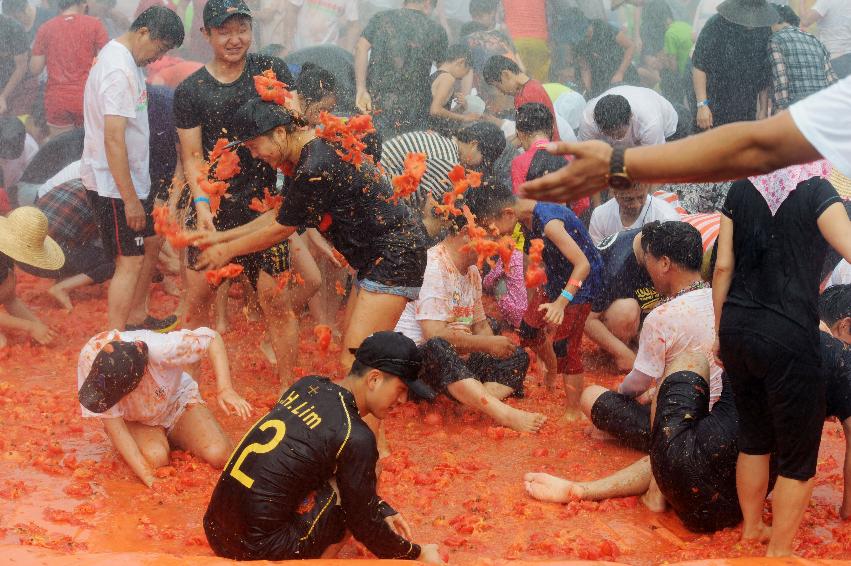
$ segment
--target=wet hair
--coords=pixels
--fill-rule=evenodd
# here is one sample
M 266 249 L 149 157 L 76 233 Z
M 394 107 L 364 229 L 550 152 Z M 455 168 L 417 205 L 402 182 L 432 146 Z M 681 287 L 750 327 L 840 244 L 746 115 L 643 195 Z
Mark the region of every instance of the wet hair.
M 489 27 L 479 22 L 470 20 L 472 21 L 464 23 L 460 29 L 459 36 L 462 40 L 466 37 L 474 33 L 482 31 L 488 31 L 491 29 Z
M 497 217 L 503 209 L 513 206 L 517 202 L 517 198 L 510 187 L 496 180 L 492 179 L 478 188 L 467 190 L 464 195 L 464 202 L 475 216 L 479 224 L 482 224 Z
M 58 5 L 58 10 L 65 10 L 71 7 L 80 4 L 87 0 L 59 0 Z
M 0 118 L 0 159 L 16 159 L 20 157 L 25 147 L 26 135 L 26 128 L 22 122 L 15 116 L 4 116 Z
M 693 271 L 700 271 L 703 257 L 703 248 L 702 239 L 699 231 L 689 223 L 680 221 L 667 221 L 662 223 L 655 221 L 643 226 L 641 233 L 641 245 L 643 252 L 652 254 L 656 259 L 666 256 L 673 262 L 686 269 Z
M 441 57 L 439 58 L 438 65 L 444 63 L 453 62 L 459 59 L 463 59 L 468 67 L 472 67 L 472 58 L 473 60 L 472 52 L 468 46 L 464 44 L 453 44 L 446 49 Z
M 631 118 L 632 112 L 630 105 L 626 98 L 620 95 L 605 95 L 597 101 L 594 111 L 594 120 L 601 131 L 608 132 L 629 124 Z
M 359 361 L 360 360 L 355 359 L 352 364 L 349 374 L 356 377 L 362 377 L 368 372 L 373 369 Z
M 525 103 L 517 110 L 516 119 L 516 130 L 521 133 L 528 134 L 541 133 L 545 133 L 549 136 L 552 134 L 554 119 L 552 112 L 543 103 Z
M 404 0 L 403 5 L 408 6 L 406 5 L 415 4 L 420 4 L 424 3 L 425 0 Z M 437 2 L 439 0 L 430 0 L 430 4 L 432 9 L 436 8 Z
M 304 99 L 308 103 L 313 103 L 321 101 L 325 96 L 336 96 L 336 80 L 333 74 L 327 70 L 312 63 L 305 63 L 302 67 L 295 84 L 295 89 Z
M 161 40 L 169 44 L 172 48 L 176 48 L 182 45 L 185 35 L 183 23 L 173 10 L 160 6 L 152 6 L 140 14 L 131 24 L 130 31 L 137 31 L 144 27 L 148 30 L 152 39 L 157 40 Z
M 470 0 L 469 7 L 470 16 L 474 17 L 484 15 L 491 14 L 497 11 L 499 5 L 498 0 Z
M 790 6 L 777 4 L 773 4 L 773 6 L 777 11 L 780 17 L 781 21 L 786 23 L 794 27 L 800 27 L 801 19 L 794 10 Z
M 8 15 L 17 14 L 21 13 L 26 9 L 28 2 L 27 0 L 2 0 L 2 15 Z
M 840 320 L 851 316 L 851 285 L 847 284 L 831 286 L 823 292 L 819 298 L 819 318 L 829 326 L 832 326 Z
M 458 131 L 455 136 L 458 140 L 464 143 L 477 143 L 479 152 L 482 154 L 483 160 L 479 168 L 481 171 L 489 173 L 493 168 L 496 162 L 502 154 L 506 145 L 505 135 L 499 127 L 489 122 L 483 121 L 479 121 L 471 124 Z
M 483 68 L 482 73 L 484 79 L 487 84 L 495 84 L 501 82 L 501 76 L 503 71 L 508 71 L 518 75 L 521 71 L 517 63 L 509 58 L 502 55 L 492 55 L 486 62 Z

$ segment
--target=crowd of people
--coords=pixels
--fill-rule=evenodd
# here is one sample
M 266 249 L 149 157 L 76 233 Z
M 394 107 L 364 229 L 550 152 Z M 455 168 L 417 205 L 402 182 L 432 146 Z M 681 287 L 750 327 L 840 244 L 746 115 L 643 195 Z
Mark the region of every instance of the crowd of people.
M 811 494 L 824 419 L 839 418 L 851 449 L 851 191 L 848 125 L 851 103 L 851 7 L 840 1 L 770 3 L 760 0 L 141 0 L 128 13 L 113 0 L 2 0 L 0 29 L 0 349 L 21 333 L 44 345 L 58 337 L 16 294 L 16 269 L 51 282 L 47 292 L 59 308 L 73 312 L 75 288 L 108 282 L 105 330 L 85 344 L 78 362 L 78 394 L 83 417 L 101 419 L 111 443 L 142 482 L 153 485 L 172 448 L 181 448 L 223 470 L 204 517 L 204 531 L 216 555 L 243 560 L 332 557 L 352 535 L 377 556 L 444 563 L 436 544 L 417 544 L 410 524 L 375 492 L 381 459 L 389 453 L 381 419 L 407 397 L 425 404 L 444 396 L 516 431 L 535 434 L 547 418 L 521 406 L 534 357 L 554 406 L 564 396 L 560 427 L 590 420 L 594 433 L 647 454 L 613 475 L 584 483 L 532 471 L 522 478 L 529 496 L 548 502 L 638 496 L 654 512 L 670 507 L 690 530 L 707 533 L 742 523 L 742 539 L 766 542 L 768 556 L 788 556 Z M 248 418 L 254 411 L 230 373 L 226 346 L 230 285 L 241 285 L 247 314 L 264 322 L 264 335 L 251 337 L 277 370 L 268 385 L 281 399 L 234 445 L 202 398 L 195 378 L 205 358 L 214 371 L 218 410 Z M 300 326 L 308 319 L 325 339 L 340 340 L 339 375 L 297 377 Z M 583 357 L 592 345 L 625 377 L 615 391 L 585 382 Z M 180 299 L 174 314 L 152 317 L 148 299 L 155 280 Z M 842 518 L 851 517 L 851 450 L 846 450 Z M 764 502 L 771 491 L 772 525 L 765 523 Z

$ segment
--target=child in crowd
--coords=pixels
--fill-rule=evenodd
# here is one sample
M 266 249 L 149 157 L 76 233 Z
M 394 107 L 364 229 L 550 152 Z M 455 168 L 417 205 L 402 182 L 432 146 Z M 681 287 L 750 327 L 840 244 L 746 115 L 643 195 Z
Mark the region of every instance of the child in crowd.
M 521 336 L 526 344 L 532 346 L 547 366 L 546 382 L 549 387 L 557 374 L 562 374 L 566 392 L 566 411 L 562 421 L 571 422 L 580 418 L 579 398 L 583 384 L 583 368 L 580 352 L 584 323 L 590 311 L 590 303 L 601 284 L 602 261 L 586 229 L 572 211 L 565 206 L 517 198 L 507 186 L 496 185 L 479 190 L 469 191 L 466 196 L 467 204 L 481 226 L 494 226 L 501 235 L 513 233 L 517 222 L 521 223 L 526 241 L 539 238 L 544 239 L 543 262 L 548 281 L 534 293 L 521 326 Z M 557 354 L 553 344 L 566 339 L 564 350 Z
M 162 335 L 151 331 L 109 331 L 94 336 L 82 349 L 78 364 L 78 395 L 84 417 L 101 418 L 110 440 L 132 470 L 149 487 L 154 484 L 156 468 L 168 465 L 171 447 L 185 450 L 203 459 L 216 468 L 224 467 L 232 449 L 232 443 L 200 396 L 197 383 L 183 370 L 183 366 L 197 363 L 208 353 L 216 380 L 218 405 L 227 414 L 233 412 L 245 419 L 252 411 L 251 405 L 233 390 L 225 345 L 220 335 L 211 329 L 203 327 L 195 330 L 183 330 Z
M 477 114 L 466 114 L 456 110 L 464 110 L 465 104 L 463 96 L 456 96 L 456 83 L 472 72 L 472 53 L 466 45 L 458 44 L 449 47 L 439 63 L 437 69 L 431 76 L 431 101 L 428 124 L 429 128 L 447 137 L 451 136 L 466 123 L 478 120 L 481 116 Z

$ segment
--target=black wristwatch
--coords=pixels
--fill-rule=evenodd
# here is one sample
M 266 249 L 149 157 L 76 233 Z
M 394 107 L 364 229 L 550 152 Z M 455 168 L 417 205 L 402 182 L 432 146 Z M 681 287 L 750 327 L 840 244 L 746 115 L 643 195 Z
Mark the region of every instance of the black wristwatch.
M 633 182 L 628 175 L 625 164 L 625 154 L 626 148 L 620 147 L 614 148 L 610 162 L 610 171 L 607 180 L 609 186 L 615 190 L 627 190 L 633 186 Z

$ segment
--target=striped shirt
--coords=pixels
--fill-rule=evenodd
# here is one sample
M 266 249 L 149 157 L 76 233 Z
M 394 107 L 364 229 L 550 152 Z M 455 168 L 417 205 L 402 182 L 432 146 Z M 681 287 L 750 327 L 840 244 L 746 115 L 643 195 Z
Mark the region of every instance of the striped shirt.
M 404 161 L 409 153 L 422 153 L 426 155 L 426 170 L 418 191 L 403 201 L 411 207 L 417 209 L 421 209 L 428 194 L 441 203 L 442 195 L 452 189 L 448 176 L 452 168 L 459 163 L 458 149 L 453 140 L 430 131 L 413 131 L 389 139 L 383 144 L 381 162 L 389 178 L 402 174 L 404 170 Z

